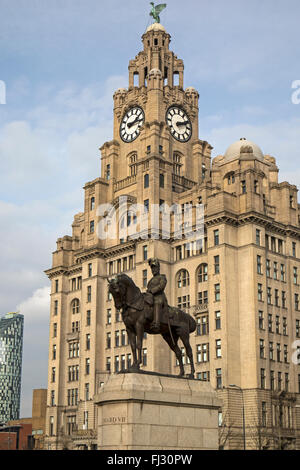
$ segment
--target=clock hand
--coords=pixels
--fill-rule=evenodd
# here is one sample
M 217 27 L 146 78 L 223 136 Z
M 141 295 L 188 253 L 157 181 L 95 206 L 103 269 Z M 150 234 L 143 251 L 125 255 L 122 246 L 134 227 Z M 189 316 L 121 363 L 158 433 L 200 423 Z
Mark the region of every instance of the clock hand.
M 142 118 L 137 118 L 132 122 L 127 124 L 127 127 L 130 128 L 138 122 L 142 121 L 144 119 Z
M 185 122 L 179 121 L 177 121 L 176 126 L 178 126 L 176 127 L 185 125 L 189 124 L 189 121 L 183 121 Z

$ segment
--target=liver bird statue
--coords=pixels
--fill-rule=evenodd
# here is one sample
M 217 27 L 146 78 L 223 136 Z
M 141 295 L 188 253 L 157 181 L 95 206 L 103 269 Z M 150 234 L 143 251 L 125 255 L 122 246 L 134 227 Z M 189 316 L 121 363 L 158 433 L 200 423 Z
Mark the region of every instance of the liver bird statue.
M 150 16 L 152 16 L 154 20 L 155 23 L 160 23 L 160 18 L 159 14 L 167 7 L 167 4 L 160 4 L 155 6 L 154 2 L 150 2 L 151 6 L 152 4 L 152 9 L 150 13 Z

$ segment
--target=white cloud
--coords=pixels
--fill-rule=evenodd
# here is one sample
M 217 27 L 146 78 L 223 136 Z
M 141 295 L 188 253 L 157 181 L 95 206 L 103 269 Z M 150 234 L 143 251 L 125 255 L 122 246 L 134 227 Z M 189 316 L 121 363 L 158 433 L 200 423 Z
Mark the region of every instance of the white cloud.
M 45 287 L 35 290 L 31 297 L 26 299 L 17 305 L 17 309 L 25 318 L 25 322 L 32 325 L 37 321 L 48 321 L 49 314 L 50 308 L 50 287 Z

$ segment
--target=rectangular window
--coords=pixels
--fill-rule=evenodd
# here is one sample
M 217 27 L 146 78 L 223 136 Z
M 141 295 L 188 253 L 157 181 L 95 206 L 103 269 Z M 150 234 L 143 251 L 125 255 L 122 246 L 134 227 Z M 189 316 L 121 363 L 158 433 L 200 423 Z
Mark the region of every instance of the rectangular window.
M 214 264 L 215 274 L 219 274 L 220 272 L 220 258 L 219 256 L 215 256 L 214 259 Z
M 86 358 L 85 367 L 85 374 L 88 375 L 90 374 L 90 359 L 88 358 Z
M 218 246 L 219 244 L 219 230 L 214 230 L 214 246 Z
M 270 388 L 273 392 L 275 389 L 275 374 L 274 370 L 271 370 L 270 373 Z
M 258 229 L 256 229 L 256 245 L 260 246 L 261 240 L 261 231 Z
M 266 402 L 262 402 L 262 417 L 261 421 L 262 423 L 262 427 L 266 427 L 267 423 L 267 406 Z
M 160 174 L 159 180 L 160 184 L 160 188 L 164 188 L 164 174 Z
M 58 315 L 58 302 L 56 299 L 54 302 L 54 315 Z
M 281 362 L 281 347 L 280 343 L 277 343 L 276 351 L 277 357 L 277 362 Z
M 56 344 L 54 344 L 52 348 L 52 359 L 55 360 L 56 358 Z
M 143 279 L 142 283 L 144 288 L 148 287 L 147 286 L 147 270 L 143 270 Z
M 121 345 L 124 346 L 126 345 L 126 337 L 127 339 L 126 331 L 124 328 L 121 332 Z
M 145 246 L 143 246 L 143 260 L 146 261 L 148 260 L 148 249 L 147 245 Z
M 295 310 L 298 311 L 299 311 L 299 294 L 295 294 L 294 296 L 294 300 Z
M 91 324 L 91 310 L 87 310 L 86 317 L 86 326 L 90 326 Z
M 262 259 L 260 255 L 257 255 L 257 272 L 258 274 L 262 274 Z
M 265 358 L 265 343 L 263 339 L 260 339 L 260 358 L 263 359 Z
M 54 367 L 52 367 L 51 379 L 52 383 L 55 383 L 56 375 L 56 368 Z
M 90 210 L 94 210 L 95 208 L 95 197 L 91 197 L 90 202 Z
M 259 321 L 259 329 L 263 330 L 264 328 L 264 312 L 262 311 L 257 312 L 260 314 L 258 315 Z
M 262 367 L 260 376 L 261 378 L 261 389 L 265 389 L 266 385 L 266 380 L 265 369 L 263 368 Z
M 110 180 L 111 174 L 111 168 L 110 164 L 107 164 L 106 167 L 106 180 Z
M 111 359 L 112 358 L 108 357 L 106 359 L 106 370 L 107 372 L 111 372 Z
M 147 348 L 144 348 L 142 352 L 142 364 L 143 366 L 147 366 Z
M 119 356 L 115 356 L 115 372 L 119 372 L 120 368 L 120 361 Z
M 279 290 L 277 289 L 275 289 L 275 306 L 278 307 L 279 307 Z
M 198 304 L 200 305 L 207 304 L 208 302 L 208 291 L 201 291 L 203 292 L 198 292 Z
M 278 391 L 281 391 L 282 389 L 282 373 L 280 372 L 278 372 Z
M 86 334 L 86 350 L 90 350 L 90 334 Z
M 50 406 L 55 406 L 55 391 L 53 390 L 51 391 Z
M 89 263 L 88 266 L 88 276 L 89 278 L 92 277 L 92 263 Z
M 294 242 L 292 242 L 292 256 L 295 257 L 296 257 L 296 243 Z
M 262 284 L 258 283 L 258 299 L 259 301 L 263 301 L 263 288 Z
M 285 271 L 285 265 L 283 264 L 281 264 L 281 281 L 285 282 L 286 278 Z
M 149 187 L 149 175 L 147 172 L 144 176 L 144 189 L 150 188 Z
M 89 399 L 89 383 L 86 383 L 85 386 L 85 400 L 88 401 Z
M 271 276 L 271 263 L 269 259 L 267 259 L 266 262 L 266 275 L 269 279 Z
M 287 334 L 287 318 L 285 317 L 283 317 L 282 332 L 284 336 L 287 336 L 288 332 Z
M 111 348 L 111 332 L 107 332 L 106 337 L 106 348 L 109 349 Z
M 107 309 L 107 324 L 110 325 L 111 323 L 112 317 L 112 313 L 111 309 Z
M 275 262 L 273 264 L 273 276 L 274 280 L 278 280 L 278 264 L 279 263 Z
M 122 356 L 121 354 L 121 371 L 124 371 L 126 368 L 126 357 L 124 353 Z
M 300 320 L 298 319 L 296 319 L 296 337 L 299 338 L 300 338 Z
M 57 293 L 59 289 L 59 281 L 57 280 L 55 280 L 55 292 Z
M 267 301 L 268 305 L 272 305 L 272 291 L 270 287 L 267 287 Z
M 115 331 L 115 347 L 119 347 L 120 345 L 120 333 L 117 329 L 117 331 Z
M 274 359 L 274 346 L 273 342 L 269 342 L 269 358 L 272 362 Z
M 220 358 L 222 357 L 221 348 L 221 340 L 219 339 L 217 340 L 216 341 L 216 358 Z
M 50 436 L 54 436 L 54 417 L 52 416 L 50 416 L 49 429 L 49 434 Z
M 222 369 L 216 369 L 216 388 L 218 389 L 222 389 Z
M 268 314 L 268 331 L 272 333 L 273 331 L 273 318 L 272 314 Z
M 93 220 L 91 221 L 90 222 L 90 233 L 94 233 L 95 223 L 94 225 L 94 220 Z
M 216 311 L 215 314 L 215 326 L 216 330 L 222 329 L 221 328 L 221 313 L 220 311 Z
M 149 211 L 149 199 L 145 199 L 147 200 L 144 200 L 144 213 L 148 213 Z
M 92 291 L 92 287 L 90 286 L 88 286 L 87 289 L 87 302 L 91 302 Z
M 215 301 L 220 301 L 220 284 L 215 284 Z
M 57 323 L 54 323 L 53 326 L 53 336 L 54 338 L 57 337 Z
M 282 291 L 282 308 L 286 308 L 286 292 L 284 291 Z
M 242 180 L 241 183 L 242 194 L 246 194 L 246 181 L 244 180 Z
M 288 345 L 284 345 L 283 353 L 284 359 L 284 363 L 286 363 L 287 365 L 288 361 Z

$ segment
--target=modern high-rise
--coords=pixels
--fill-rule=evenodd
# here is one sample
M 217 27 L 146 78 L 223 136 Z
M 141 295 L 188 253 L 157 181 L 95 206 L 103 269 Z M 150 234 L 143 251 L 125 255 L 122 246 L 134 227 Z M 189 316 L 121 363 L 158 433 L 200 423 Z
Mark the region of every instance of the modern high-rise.
M 84 209 L 74 217 L 71 235 L 58 239 L 51 269 L 46 271 L 51 283 L 47 427 L 47 448 L 91 448 L 97 444 L 97 409 L 92 399 L 108 375 L 126 369 L 132 360 L 125 327 L 108 291 L 107 278 L 122 272 L 128 274 L 143 291 L 151 275 L 147 260 L 157 256 L 169 282 L 165 291 L 170 305 L 178 306 L 195 317 L 198 329 L 191 336 L 197 380 L 210 381 L 224 402 L 220 415 L 220 448 L 300 448 L 300 366 L 296 363 L 300 337 L 299 277 L 300 273 L 300 214 L 296 186 L 278 180 L 279 171 L 274 157 L 262 152 L 259 146 L 243 137 L 231 145 L 223 155 L 211 158 L 212 146 L 198 136 L 199 94 L 193 87 L 184 88 L 184 63 L 169 49 L 171 37 L 161 24 L 152 24 L 142 37 L 143 50 L 129 64 L 129 88 L 118 89 L 114 95 L 114 116 L 113 139 L 101 146 L 101 175 L 84 185 Z M 191 206 L 194 222 L 196 207 L 204 207 L 203 245 L 178 236 L 171 216 L 171 235 L 167 238 L 161 224 L 162 214 L 152 236 L 146 237 L 136 213 L 128 207 L 139 203 L 140 211 L 149 221 L 154 205 L 164 207 L 176 204 L 183 211 Z M 147 335 L 143 347 L 143 369 L 178 374 L 179 370 L 174 355 L 159 336 Z M 107 237 L 98 237 L 101 226 L 106 228 Z M 125 228 L 139 236 L 134 239 L 125 234 Z M 126 204 L 119 199 L 126 196 Z M 114 225 L 114 214 L 119 224 Z
M 9 313 L 0 318 L 0 424 L 4 424 L 9 421 L 19 419 L 20 409 L 21 387 L 22 356 L 23 344 L 23 332 L 24 316 L 18 313 Z

